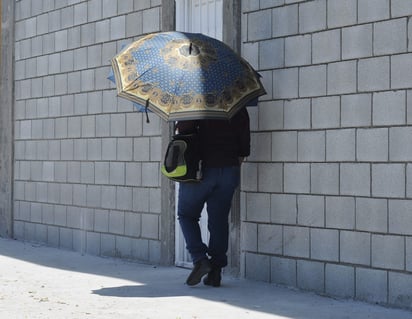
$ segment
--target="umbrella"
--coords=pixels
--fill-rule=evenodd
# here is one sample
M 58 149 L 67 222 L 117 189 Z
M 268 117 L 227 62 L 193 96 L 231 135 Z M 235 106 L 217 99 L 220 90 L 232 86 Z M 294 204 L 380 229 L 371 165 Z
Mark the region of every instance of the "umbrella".
M 168 32 L 161 32 L 147 35 L 130 44 L 126 47 L 112 59 L 112 63 L 118 95 L 141 105 L 157 114 L 163 119 L 168 121 L 198 119 L 229 119 L 243 106 L 256 104 L 258 97 L 266 93 L 261 83 L 259 74 L 252 68 L 250 64 L 221 41 L 198 33 Z
M 142 105 L 135 102 L 133 102 L 133 106 L 137 109 L 138 112 L 147 112 L 147 109 L 143 106 Z M 107 79 L 114 83 L 116 83 L 114 74 L 113 69 L 111 69 L 108 76 L 107 75 Z

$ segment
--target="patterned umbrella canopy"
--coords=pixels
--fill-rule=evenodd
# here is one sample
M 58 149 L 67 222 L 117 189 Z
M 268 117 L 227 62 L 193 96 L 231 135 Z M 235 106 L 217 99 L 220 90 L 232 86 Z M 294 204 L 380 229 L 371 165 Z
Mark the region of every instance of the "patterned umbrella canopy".
M 141 38 L 126 47 L 112 59 L 112 65 L 114 72 L 118 95 L 148 108 L 166 120 L 213 119 L 228 119 L 236 113 L 243 106 L 257 103 L 257 97 L 266 94 L 260 81 L 258 73 L 247 62 L 221 41 L 199 34 L 176 32 L 165 32 L 150 34 Z

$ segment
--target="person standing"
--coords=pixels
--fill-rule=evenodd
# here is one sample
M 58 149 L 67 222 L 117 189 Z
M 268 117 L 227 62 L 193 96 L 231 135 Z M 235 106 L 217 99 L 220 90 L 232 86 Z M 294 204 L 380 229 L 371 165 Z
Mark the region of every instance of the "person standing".
M 199 135 L 200 151 L 202 163 L 202 180 L 198 182 L 181 182 L 179 187 L 178 200 L 178 218 L 186 244 L 187 249 L 192 259 L 194 266 L 186 281 L 189 286 L 197 285 L 201 280 L 203 276 L 207 275 L 203 281 L 205 285 L 216 287 L 221 286 L 221 269 L 227 265 L 227 255 L 229 235 L 229 215 L 233 195 L 240 182 L 240 166 L 244 158 L 250 155 L 250 125 L 248 110 L 244 107 L 229 120 L 202 120 L 180 121 L 175 125 L 180 134 L 192 133 L 197 131 Z M 208 217 L 207 222 L 210 237 L 208 244 L 204 243 L 201 236 L 199 221 L 205 203 Z

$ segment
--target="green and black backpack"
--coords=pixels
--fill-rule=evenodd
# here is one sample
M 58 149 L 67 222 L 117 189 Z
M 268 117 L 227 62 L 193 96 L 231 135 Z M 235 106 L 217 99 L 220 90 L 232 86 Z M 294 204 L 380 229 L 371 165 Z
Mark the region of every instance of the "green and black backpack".
M 199 137 L 197 133 L 193 133 L 189 134 L 178 134 L 174 135 L 168 145 L 161 170 L 162 174 L 172 180 L 179 182 L 199 182 L 202 178 L 200 150 L 199 143 Z

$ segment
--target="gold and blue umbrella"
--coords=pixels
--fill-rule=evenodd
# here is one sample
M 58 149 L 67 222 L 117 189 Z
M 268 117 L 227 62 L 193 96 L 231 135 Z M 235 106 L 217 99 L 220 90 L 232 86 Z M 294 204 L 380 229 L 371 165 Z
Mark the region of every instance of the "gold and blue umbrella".
M 163 119 L 168 121 L 198 119 L 229 119 L 241 108 L 247 105 L 256 105 L 258 97 L 266 93 L 261 83 L 259 74 L 251 67 L 249 63 L 222 42 L 213 38 L 200 34 L 177 32 L 161 32 L 147 35 L 132 43 L 111 59 L 118 95 L 141 105 L 157 114 Z

